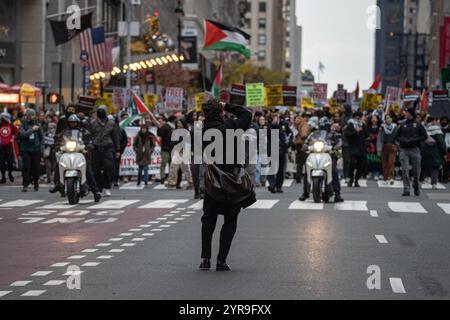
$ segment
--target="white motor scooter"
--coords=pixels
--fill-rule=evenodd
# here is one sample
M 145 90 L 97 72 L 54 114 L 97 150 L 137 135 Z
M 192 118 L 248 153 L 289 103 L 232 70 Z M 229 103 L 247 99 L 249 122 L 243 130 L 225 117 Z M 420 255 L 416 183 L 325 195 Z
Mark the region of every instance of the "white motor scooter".
M 69 204 L 73 205 L 78 203 L 81 197 L 85 196 L 87 187 L 86 184 L 86 159 L 84 155 L 85 147 L 80 141 L 78 141 L 67 139 L 60 149 L 62 153 L 58 161 L 59 166 L 60 180 L 61 185 L 64 186 L 65 192 L 68 198 Z
M 316 140 L 312 145 L 308 147 L 309 152 L 311 152 L 306 161 L 306 167 L 307 181 L 310 181 L 309 187 L 313 195 L 314 203 L 320 203 L 322 199 L 324 202 L 328 202 L 333 193 L 332 184 L 332 159 L 330 153 L 332 150 L 332 146 L 324 140 Z

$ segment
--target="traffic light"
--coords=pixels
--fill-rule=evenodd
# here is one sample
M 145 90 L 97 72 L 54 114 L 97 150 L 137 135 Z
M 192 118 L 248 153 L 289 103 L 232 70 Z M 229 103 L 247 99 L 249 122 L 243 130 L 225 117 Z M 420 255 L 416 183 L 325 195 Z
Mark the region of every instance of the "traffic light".
M 47 96 L 47 102 L 50 104 L 59 104 L 60 100 L 60 95 L 56 93 L 49 93 Z

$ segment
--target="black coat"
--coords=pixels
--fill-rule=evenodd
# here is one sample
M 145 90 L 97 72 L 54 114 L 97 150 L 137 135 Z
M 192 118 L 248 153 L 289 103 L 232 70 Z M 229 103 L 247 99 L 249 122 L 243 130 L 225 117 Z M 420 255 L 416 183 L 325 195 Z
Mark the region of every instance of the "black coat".
M 399 125 L 397 133 L 397 141 L 399 142 L 400 148 L 407 148 L 405 149 L 420 147 L 421 143 L 427 139 L 427 133 L 425 129 L 422 124 L 418 124 L 414 119 L 412 120 L 407 120 Z

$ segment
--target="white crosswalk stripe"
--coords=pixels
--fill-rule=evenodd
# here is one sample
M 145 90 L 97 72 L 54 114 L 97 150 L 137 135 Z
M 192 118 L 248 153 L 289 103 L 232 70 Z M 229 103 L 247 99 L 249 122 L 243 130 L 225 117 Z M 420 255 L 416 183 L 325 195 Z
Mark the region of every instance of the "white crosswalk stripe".
M 44 202 L 44 200 L 13 200 L 15 201 L 11 201 L 4 203 L 0 204 L 0 208 L 18 208 L 30 206 L 35 204 Z
M 139 207 L 139 209 L 153 209 L 157 208 L 158 209 L 171 208 L 175 208 L 177 205 L 185 203 L 189 201 L 189 199 L 168 199 L 166 200 L 156 200 Z
M 103 202 L 102 202 L 93 206 L 87 207 L 90 209 L 122 209 L 135 203 L 139 202 L 141 200 L 108 200 Z
M 119 187 L 119 190 L 143 190 L 145 187 L 144 183 L 139 186 L 135 183 L 131 182 L 129 183 L 124 184 Z
M 272 209 L 274 205 L 278 203 L 280 201 L 278 200 L 256 200 L 258 201 L 247 209 Z
M 334 209 L 340 211 L 369 211 L 369 210 L 367 206 L 367 201 L 346 201 L 344 202 L 335 204 Z
M 450 214 L 450 203 L 437 203 L 437 204 L 446 214 Z
M 289 207 L 290 210 L 323 210 L 324 208 L 324 204 L 322 203 L 315 203 L 311 200 L 306 201 L 304 202 L 297 200 L 293 202 Z
M 367 188 L 368 186 L 367 181 L 366 179 L 362 179 L 358 181 L 359 184 L 361 188 Z M 346 180 L 342 180 L 340 181 L 341 187 L 348 187 L 348 184 L 344 181 Z
M 80 200 L 79 204 L 77 205 L 71 205 L 66 201 L 57 202 L 40 207 L 37 208 L 40 209 L 61 209 L 61 210 L 65 209 L 69 209 L 77 207 L 79 205 L 89 204 L 95 202 L 92 200 Z
M 194 210 L 199 210 L 203 209 L 203 200 L 201 200 L 192 205 L 187 208 Z
M 388 202 L 388 205 L 390 209 L 394 212 L 399 213 L 428 213 L 426 209 L 419 203 L 417 202 Z

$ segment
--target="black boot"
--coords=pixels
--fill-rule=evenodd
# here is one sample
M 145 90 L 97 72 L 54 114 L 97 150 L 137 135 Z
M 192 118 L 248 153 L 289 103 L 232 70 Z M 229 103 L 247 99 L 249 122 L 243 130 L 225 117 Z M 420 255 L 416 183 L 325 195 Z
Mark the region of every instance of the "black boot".
M 303 193 L 303 195 L 298 199 L 303 202 L 306 201 L 310 197 L 308 193 Z
M 56 184 L 53 188 L 50 188 L 49 192 L 53 194 L 57 192 L 61 192 L 61 186 L 60 184 Z
M 101 202 L 100 201 L 102 197 L 100 193 L 99 192 L 95 192 L 94 195 L 94 199 L 95 203 Z
M 15 182 L 13 174 L 10 172 L 9 174 L 9 178 L 10 182 L 12 182 L 13 184 L 14 180 Z
M 203 259 L 199 267 L 200 270 L 205 271 L 209 270 L 211 268 L 211 264 L 210 259 L 204 258 L 206 259 Z
M 344 202 L 344 200 L 339 193 L 336 193 L 335 195 L 334 202 L 336 203 L 340 203 Z
M 276 193 L 276 191 L 274 187 L 270 186 L 269 185 L 268 190 L 272 193 Z
M 222 272 L 231 271 L 230 267 L 228 266 L 226 262 L 218 261 L 216 267 L 216 271 Z

